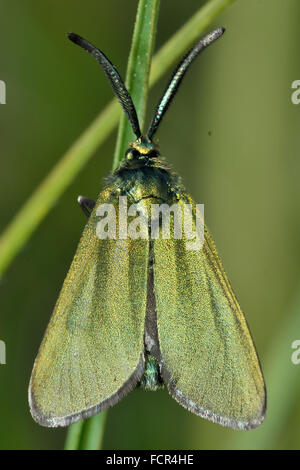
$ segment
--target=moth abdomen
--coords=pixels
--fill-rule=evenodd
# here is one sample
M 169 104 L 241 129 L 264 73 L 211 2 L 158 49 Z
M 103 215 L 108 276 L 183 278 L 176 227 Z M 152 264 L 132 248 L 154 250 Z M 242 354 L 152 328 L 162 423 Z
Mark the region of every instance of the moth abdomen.
M 160 367 L 159 363 L 156 358 L 152 355 L 146 354 L 145 368 L 143 376 L 140 383 L 140 387 L 146 390 L 152 391 L 156 391 L 158 389 L 163 387 L 164 385 L 160 372 Z

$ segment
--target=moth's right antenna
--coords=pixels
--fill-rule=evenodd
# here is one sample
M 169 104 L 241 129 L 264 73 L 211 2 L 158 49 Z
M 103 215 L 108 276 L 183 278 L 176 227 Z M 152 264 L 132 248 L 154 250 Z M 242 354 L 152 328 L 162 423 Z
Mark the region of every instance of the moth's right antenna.
M 157 130 L 164 115 L 176 93 L 177 90 L 189 66 L 199 53 L 216 40 L 225 32 L 225 28 L 218 28 L 212 32 L 207 35 L 196 44 L 185 56 L 177 66 L 169 83 L 156 109 L 149 128 L 147 135 L 151 141 L 153 136 Z

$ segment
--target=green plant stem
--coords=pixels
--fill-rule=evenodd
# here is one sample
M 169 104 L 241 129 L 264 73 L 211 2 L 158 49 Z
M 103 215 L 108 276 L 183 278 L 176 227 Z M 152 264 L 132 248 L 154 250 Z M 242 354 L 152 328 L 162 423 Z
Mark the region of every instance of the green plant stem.
M 81 435 L 81 440 L 79 444 L 79 450 L 99 450 L 102 448 L 102 444 L 104 433 L 107 416 L 107 411 L 104 411 L 87 420 L 83 424 Z
M 150 68 L 155 39 L 157 20 L 160 0 L 155 0 L 154 2 L 140 1 L 138 8 L 137 19 L 134 31 L 132 45 L 129 57 L 126 79 L 126 86 L 133 100 L 137 113 L 141 130 L 143 128 L 146 111 L 146 107 Z M 124 154 L 128 147 L 128 142 L 135 139 L 130 124 L 124 113 L 121 116 L 116 147 L 113 165 L 113 169 L 117 167 Z
M 210 0 L 194 14 L 172 37 L 155 55 L 153 59 L 150 77 L 150 86 L 153 86 L 170 67 L 175 64 L 176 61 L 182 57 L 183 53 L 193 45 L 199 38 L 199 37 L 216 19 L 229 5 L 237 1 L 235 0 Z
M 107 415 L 107 410 L 96 415 L 92 418 L 88 419 L 84 421 L 79 421 L 75 423 L 69 427 L 66 439 L 65 446 L 65 450 L 97 450 L 101 449 L 104 434 L 105 426 Z
M 118 120 L 120 114 L 119 103 L 114 99 L 88 128 L 84 132 L 75 142 L 26 202 L 3 233 L 0 239 L 0 278 L 25 244 L 39 224 L 44 218 L 61 195 L 75 177 L 97 148 L 99 144 L 103 142 L 113 130 Z
M 64 191 L 91 157 L 95 151 L 106 139 L 116 126 L 120 115 L 120 106 L 114 99 L 100 114 L 74 143 L 27 201 L 4 231 L 0 239 L 0 278 L 21 249 Z M 150 87 L 159 80 L 171 65 L 175 63 L 207 27 L 225 8 L 236 0 L 211 0 L 200 9 L 161 49 L 154 57 L 150 77 Z
M 144 118 L 146 107 L 147 95 L 151 60 L 155 37 L 157 20 L 160 0 L 139 0 L 137 13 L 127 71 L 126 80 L 126 84 L 134 103 L 141 123 Z M 102 412 L 88 419 L 83 423 L 76 423 L 70 427 L 67 437 L 65 449 L 75 449 L 96 450 L 101 448 L 107 412 Z M 121 118 L 113 167 L 117 166 L 124 153 L 124 145 L 128 146 L 128 141 L 132 136 L 132 131 L 127 118 L 124 113 Z
M 85 422 L 81 420 L 68 427 L 68 430 L 65 445 L 65 450 L 73 450 L 80 449 L 81 437 L 82 432 L 84 423 Z

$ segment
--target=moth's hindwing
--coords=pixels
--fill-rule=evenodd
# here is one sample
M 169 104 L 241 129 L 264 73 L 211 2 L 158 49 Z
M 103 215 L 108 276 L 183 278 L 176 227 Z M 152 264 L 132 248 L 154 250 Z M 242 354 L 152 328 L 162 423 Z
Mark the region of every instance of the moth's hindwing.
M 134 388 L 141 378 L 144 370 L 143 341 L 147 292 L 147 274 L 149 245 L 147 240 L 99 239 L 96 234 L 96 228 L 99 218 L 96 214 L 96 210 L 100 203 L 112 202 L 116 210 L 118 227 L 118 200 L 110 200 L 109 191 L 104 191 L 100 196 L 84 230 L 81 240 L 57 302 L 34 365 L 29 390 L 29 400 L 33 417 L 40 424 L 46 426 L 66 426 L 82 418 L 86 418 L 117 403 L 121 398 Z
M 164 381 L 167 385 L 172 396 L 182 405 L 194 413 L 225 426 L 238 429 L 249 429 L 257 427 L 263 420 L 265 411 L 265 386 L 257 354 L 244 316 L 229 283 L 209 232 L 205 229 L 204 245 L 200 251 L 186 250 L 186 238 L 178 239 L 158 239 L 154 241 L 154 286 L 157 314 L 158 333 L 161 356 L 161 372 Z

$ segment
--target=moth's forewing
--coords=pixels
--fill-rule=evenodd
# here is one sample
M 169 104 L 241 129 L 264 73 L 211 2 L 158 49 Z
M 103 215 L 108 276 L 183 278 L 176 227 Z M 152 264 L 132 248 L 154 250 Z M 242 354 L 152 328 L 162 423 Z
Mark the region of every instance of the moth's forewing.
M 149 245 L 148 240 L 140 240 L 98 239 L 96 232 L 96 226 L 99 219 L 96 214 L 97 207 L 102 203 L 113 202 L 116 209 L 118 227 L 118 200 L 111 200 L 109 189 L 101 193 L 85 228 L 75 256 L 63 286 L 34 365 L 29 390 L 29 400 L 33 417 L 39 424 L 47 426 L 65 426 L 82 418 L 86 418 L 116 403 L 135 386 L 143 374 L 144 367 L 143 348 L 143 340 L 147 291 L 147 274 Z
M 227 278 L 209 232 L 205 228 L 205 243 L 200 251 L 186 250 L 186 239 L 159 239 L 154 241 L 154 286 L 156 302 L 158 331 L 161 356 L 162 376 L 172 395 L 179 403 L 194 413 L 225 426 L 238 429 L 249 429 L 257 427 L 264 420 L 265 406 L 265 386 L 257 354 L 245 319 Z M 192 203 L 188 196 L 186 202 Z

